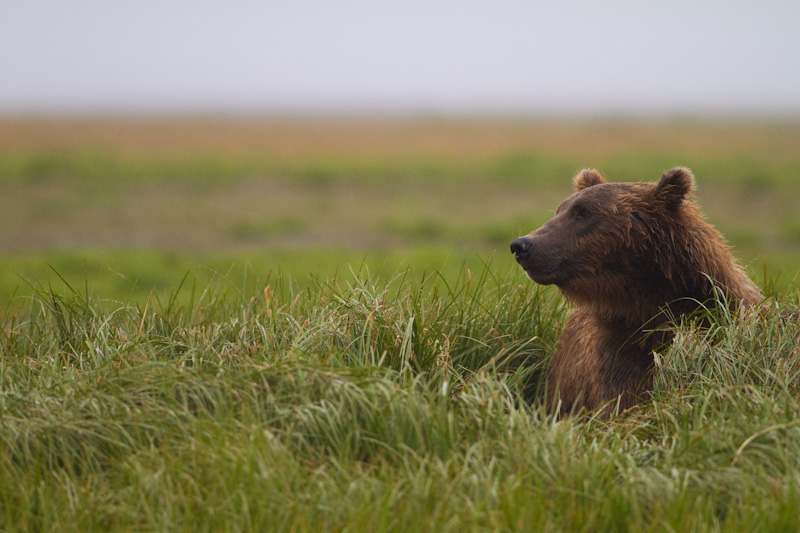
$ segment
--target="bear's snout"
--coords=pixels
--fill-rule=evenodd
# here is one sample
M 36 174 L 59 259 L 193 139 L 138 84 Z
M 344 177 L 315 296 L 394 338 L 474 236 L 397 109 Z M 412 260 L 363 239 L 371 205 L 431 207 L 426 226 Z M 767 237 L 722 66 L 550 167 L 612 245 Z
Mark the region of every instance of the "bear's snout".
M 517 261 L 526 258 L 531 247 L 531 242 L 525 237 L 521 237 L 512 241 L 510 245 L 511 252 L 514 254 Z
M 529 278 L 537 283 L 545 285 L 556 283 L 562 279 L 565 274 L 562 270 L 564 260 L 557 248 L 545 245 L 541 242 L 540 233 L 536 232 L 536 239 L 531 235 L 520 237 L 511 242 L 510 248 L 517 262 L 526 273 Z

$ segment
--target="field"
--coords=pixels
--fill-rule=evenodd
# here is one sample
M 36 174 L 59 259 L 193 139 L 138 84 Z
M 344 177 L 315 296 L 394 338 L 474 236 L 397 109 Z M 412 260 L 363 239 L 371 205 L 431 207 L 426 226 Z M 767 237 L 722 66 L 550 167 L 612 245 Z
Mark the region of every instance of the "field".
M 3 323 L 0 402 L 0 528 L 12 530 L 497 530 L 770 531 L 800 529 L 800 457 L 798 325 L 773 316 L 717 315 L 709 329 L 679 323 L 676 343 L 659 358 L 653 400 L 615 418 L 553 420 L 541 408 L 542 375 L 567 310 L 555 291 L 528 283 L 513 264 L 507 242 L 546 221 L 571 189 L 571 178 L 580 167 L 596 167 L 612 180 L 654 180 L 674 165 L 690 166 L 698 179 L 697 200 L 774 307 L 799 308 L 800 234 L 800 125 L 795 123 L 344 119 L 218 119 L 60 120 L 0 119 L 0 248 L 0 317 Z
M 698 198 L 710 220 L 729 238 L 736 254 L 760 280 L 777 277 L 781 287 L 789 287 L 800 267 L 800 218 L 797 211 L 800 126 L 793 124 L 569 122 L 316 120 L 234 121 L 62 121 L 0 120 L 0 229 L 0 242 L 6 267 L 0 275 L 0 296 L 30 282 L 58 281 L 47 264 L 76 283 L 85 280 L 105 298 L 146 298 L 151 289 L 168 290 L 186 274 L 207 281 L 210 271 L 242 275 L 249 264 L 259 277 L 278 268 L 302 282 L 311 272 L 328 276 L 364 261 L 391 274 L 410 265 L 418 271 L 457 270 L 466 259 L 473 266 L 490 257 L 497 266 L 511 265 L 507 243 L 547 220 L 571 189 L 571 178 L 580 167 L 596 167 L 613 180 L 655 180 L 663 170 L 676 165 L 690 166 L 698 177 Z

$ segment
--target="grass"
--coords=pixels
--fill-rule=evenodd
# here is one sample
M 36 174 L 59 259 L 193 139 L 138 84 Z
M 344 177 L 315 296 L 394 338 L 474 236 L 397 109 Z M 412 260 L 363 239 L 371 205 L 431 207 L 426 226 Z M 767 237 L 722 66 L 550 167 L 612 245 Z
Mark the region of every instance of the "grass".
M 521 281 L 516 272 L 487 264 L 449 280 L 434 272 L 422 278 L 404 270 L 389 277 L 372 276 L 367 268 L 300 287 L 280 277 L 243 286 L 220 275 L 203 286 L 179 283 L 169 297 L 115 307 L 94 301 L 85 288 L 68 286 L 64 295 L 40 288 L 13 320 L 6 315 L 0 364 L 2 431 L 0 438 L 0 521 L 6 529 L 385 530 L 536 530 L 796 530 L 800 466 L 798 325 L 773 316 L 722 315 L 707 329 L 681 324 L 673 348 L 660 357 L 653 400 L 606 422 L 592 417 L 554 421 L 541 407 L 542 368 L 547 364 L 565 309 L 552 292 Z
M 798 324 L 773 315 L 717 315 L 705 330 L 690 322 L 676 324 L 676 341 L 658 360 L 653 399 L 608 421 L 589 416 L 556 421 L 542 409 L 542 379 L 567 310 L 554 291 L 527 282 L 506 250 L 509 240 L 543 223 L 570 190 L 570 178 L 580 167 L 597 167 L 613 180 L 653 179 L 672 165 L 689 165 L 697 175 L 699 201 L 773 304 L 800 308 L 797 209 L 800 129 L 796 124 L 667 122 L 663 123 L 503 121 L 140 121 L 12 119 L 0 119 L 0 245 L 4 250 L 0 290 L 0 530 L 224 530 L 311 531 L 464 530 L 775 531 L 800 529 L 800 457 Z

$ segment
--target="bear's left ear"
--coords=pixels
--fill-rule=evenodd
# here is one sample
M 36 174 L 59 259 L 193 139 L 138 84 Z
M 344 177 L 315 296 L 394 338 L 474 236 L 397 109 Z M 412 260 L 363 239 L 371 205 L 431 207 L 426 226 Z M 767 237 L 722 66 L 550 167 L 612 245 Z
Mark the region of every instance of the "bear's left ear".
M 592 186 L 608 182 L 594 169 L 584 169 L 576 175 L 573 181 L 577 192 L 579 191 Z
M 694 189 L 694 177 L 692 173 L 688 168 L 680 167 L 676 167 L 664 173 L 655 187 L 655 193 L 666 200 L 672 206 L 676 206 L 681 203 L 686 196 Z

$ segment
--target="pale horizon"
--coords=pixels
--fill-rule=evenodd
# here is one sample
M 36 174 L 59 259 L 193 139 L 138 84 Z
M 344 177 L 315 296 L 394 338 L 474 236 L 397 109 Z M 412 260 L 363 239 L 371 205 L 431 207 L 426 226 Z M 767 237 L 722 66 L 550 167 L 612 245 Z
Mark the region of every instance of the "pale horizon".
M 490 6 L 481 2 L 407 2 L 401 6 L 354 0 L 334 4 L 311 0 L 296 2 L 143 2 L 127 5 L 81 0 L 67 4 L 35 0 L 11 3 L 0 9 L 0 70 L 5 76 L 0 88 L 0 115 L 92 114 L 141 115 L 166 114 L 377 115 L 632 116 L 761 116 L 800 118 L 800 69 L 796 57 L 800 47 L 800 2 L 769 0 L 756 5 L 742 2 L 674 2 L 669 5 L 644 3 L 571 1 L 552 5 L 511 1 Z

